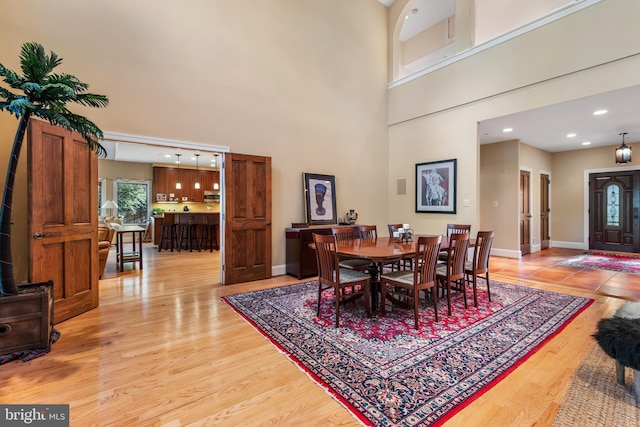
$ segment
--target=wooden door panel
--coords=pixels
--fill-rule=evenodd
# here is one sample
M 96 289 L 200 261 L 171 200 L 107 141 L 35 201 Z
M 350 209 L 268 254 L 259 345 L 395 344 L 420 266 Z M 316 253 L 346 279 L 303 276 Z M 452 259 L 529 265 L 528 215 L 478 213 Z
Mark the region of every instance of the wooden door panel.
M 530 226 L 531 220 L 530 197 L 530 173 L 527 171 L 520 171 L 520 188 L 519 193 L 520 199 L 519 203 L 520 207 L 520 250 L 522 255 L 530 253 Z
M 267 157 L 233 154 L 227 154 L 225 158 L 224 170 L 225 174 L 225 212 L 223 284 L 227 284 L 264 279 L 271 277 L 271 159 Z
M 541 174 L 540 178 L 540 239 L 541 249 L 545 249 L 549 248 L 551 239 L 550 234 L 550 180 L 549 175 Z
M 79 134 L 66 131 L 60 128 L 38 120 L 32 120 L 30 125 L 28 166 L 29 176 L 29 230 L 31 235 L 29 277 L 32 282 L 54 280 L 54 321 L 57 323 L 98 306 L 97 195 L 97 156 L 91 151 Z

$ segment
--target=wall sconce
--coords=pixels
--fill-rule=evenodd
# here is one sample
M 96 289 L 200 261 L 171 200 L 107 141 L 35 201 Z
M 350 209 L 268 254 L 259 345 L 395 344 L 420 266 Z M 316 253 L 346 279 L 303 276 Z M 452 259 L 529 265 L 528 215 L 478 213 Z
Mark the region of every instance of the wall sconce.
M 616 163 L 621 164 L 627 163 L 631 162 L 631 158 L 632 148 L 626 145 L 624 140 L 627 133 L 625 132 L 619 134 L 622 136 L 622 143 L 615 151 L 615 155 Z
M 181 177 L 180 172 L 180 158 L 181 154 L 176 154 L 178 167 L 178 180 L 176 184 L 176 189 L 181 189 L 181 185 L 180 180 Z

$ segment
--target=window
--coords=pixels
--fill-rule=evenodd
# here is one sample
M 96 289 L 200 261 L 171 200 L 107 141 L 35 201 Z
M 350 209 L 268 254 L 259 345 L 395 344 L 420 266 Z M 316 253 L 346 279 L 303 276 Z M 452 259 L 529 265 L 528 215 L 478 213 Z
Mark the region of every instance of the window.
M 620 207 L 619 202 L 620 190 L 620 186 L 617 184 L 612 184 L 607 187 L 606 192 L 606 209 L 607 219 L 606 223 L 608 226 L 620 227 Z
M 100 178 L 98 184 L 98 198 L 97 196 L 98 204 L 98 215 L 99 217 L 103 215 L 104 215 L 103 209 L 101 208 L 104 204 L 106 201 L 106 179 L 102 178 Z
M 116 193 L 115 200 L 118 206 L 118 216 L 122 221 L 123 224 L 143 224 L 147 222 L 149 218 L 150 194 L 150 181 L 117 180 L 115 183 L 114 192 Z

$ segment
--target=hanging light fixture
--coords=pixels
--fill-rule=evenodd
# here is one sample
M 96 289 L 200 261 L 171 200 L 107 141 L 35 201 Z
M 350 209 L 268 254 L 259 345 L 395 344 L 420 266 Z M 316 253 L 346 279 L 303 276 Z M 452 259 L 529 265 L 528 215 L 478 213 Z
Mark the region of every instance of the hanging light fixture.
M 199 167 L 199 162 L 198 164 L 200 154 L 195 154 L 197 166 L 196 171 L 196 176 L 195 189 L 199 189 L 201 188 L 200 185 L 198 177 L 199 177 L 198 169 Z
M 622 137 L 622 143 L 615 151 L 615 155 L 616 163 L 620 164 L 627 163 L 631 162 L 631 156 L 632 148 L 625 144 L 625 138 L 626 132 L 620 133 Z
M 215 165 L 219 172 L 218 157 L 218 153 L 215 153 Z M 219 183 L 216 181 L 213 186 L 214 191 L 215 190 L 219 190 Z M 219 180 L 219 176 L 218 174 L 218 178 Z
M 178 167 L 178 180 L 176 184 L 176 189 L 181 189 L 182 187 L 180 181 L 181 176 L 180 173 L 180 158 L 181 154 L 176 154 Z

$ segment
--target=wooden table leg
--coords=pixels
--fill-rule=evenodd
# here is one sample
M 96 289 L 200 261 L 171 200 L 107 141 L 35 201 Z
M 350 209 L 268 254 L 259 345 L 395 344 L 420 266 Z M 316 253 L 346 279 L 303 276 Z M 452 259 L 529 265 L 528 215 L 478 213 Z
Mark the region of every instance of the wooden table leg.
M 141 230 L 139 233 L 138 231 L 139 241 L 139 269 L 142 270 L 143 266 L 143 250 L 142 252 L 143 246 L 142 247 L 143 239 L 143 233 Z

